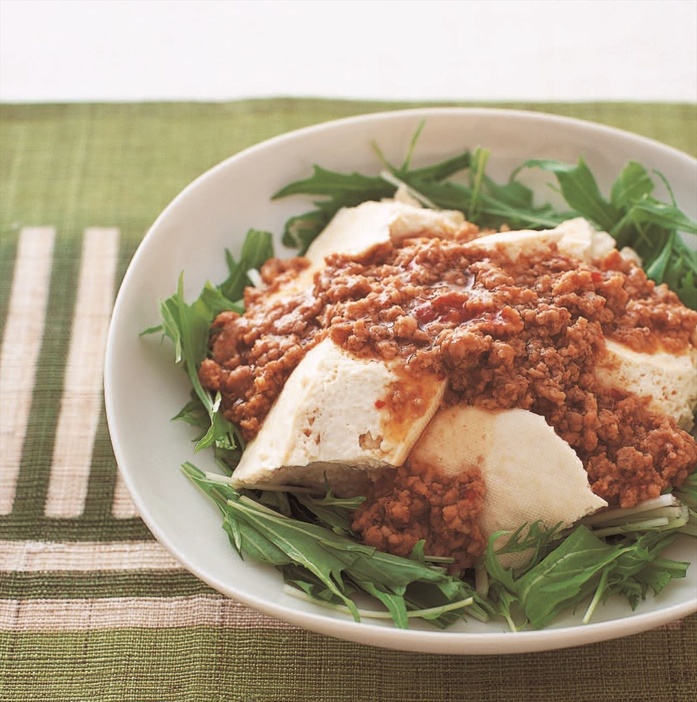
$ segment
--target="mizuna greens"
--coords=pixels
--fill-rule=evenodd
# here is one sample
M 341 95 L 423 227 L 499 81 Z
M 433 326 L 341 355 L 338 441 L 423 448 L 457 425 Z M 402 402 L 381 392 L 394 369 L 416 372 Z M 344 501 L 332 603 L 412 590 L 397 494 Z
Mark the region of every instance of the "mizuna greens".
M 487 616 L 472 587 L 460 579 L 448 575 L 443 568 L 428 563 L 422 550 L 416 549 L 411 559 L 379 552 L 352 539 L 344 509 L 358 507 L 357 503 L 337 500 L 331 494 L 319 499 L 298 493 L 271 493 L 253 498 L 248 491 L 241 492 L 217 478 L 205 474 L 190 464 L 184 464 L 184 472 L 215 501 L 223 516 L 223 527 L 240 555 L 278 567 L 287 581 L 319 602 L 344 606 L 358 621 L 362 617 L 351 595 L 360 592 L 371 595 L 384 605 L 397 626 L 406 627 L 411 612 L 445 627 L 458 617 L 454 613 L 466 607 L 483 619 Z M 275 509 L 265 504 L 272 499 Z
M 589 621 L 598 604 L 613 594 L 625 597 L 633 609 L 649 592 L 658 593 L 673 579 L 684 577 L 689 564 L 664 558 L 661 553 L 681 532 L 697 536 L 697 474 L 692 475 L 681 491 L 629 510 L 613 510 L 594 516 L 567 532 L 537 524 L 523 525 L 497 550 L 494 535 L 477 571 L 462 579 L 447 574 L 448 559 L 429 558 L 420 542 L 409 559 L 390 555 L 359 543 L 350 529 L 351 513 L 363 499 L 343 500 L 331 495 L 312 495 L 306 489 L 270 490 L 236 490 L 227 479 L 244 449 L 240 433 L 219 411 L 220 397 L 211 397 L 201 386 L 196 371 L 208 352 L 208 338 L 211 321 L 223 310 L 243 311 L 242 292 L 252 281 L 252 272 L 273 255 L 272 234 L 252 229 L 247 235 L 239 260 L 226 251 L 229 277 L 219 285 L 206 284 L 199 298 L 189 305 L 184 299 L 182 278 L 175 294 L 160 304 L 162 323 L 143 333 L 160 332 L 174 343 L 176 361 L 187 373 L 192 385 L 191 401 L 175 417 L 201 429 L 196 449 L 212 448 L 225 475 L 207 474 L 187 462 L 182 470 L 220 508 L 224 528 L 240 556 L 275 566 L 282 574 L 289 593 L 350 614 L 357 620 L 370 617 L 390 617 L 397 627 L 407 627 L 410 618 L 418 617 L 444 628 L 465 615 L 482 620 L 503 618 L 512 630 L 547 627 L 562 612 L 584 606 L 583 622 Z M 385 171 L 380 175 L 332 172 L 316 165 L 311 176 L 284 187 L 275 198 L 297 195 L 320 196 L 313 209 L 287 221 L 282 242 L 302 253 L 340 208 L 392 196 L 400 185 L 427 206 L 462 210 L 468 219 L 483 227 L 548 228 L 579 215 L 615 236 L 619 247 L 630 246 L 639 253 L 652 280 L 668 283 L 685 304 L 697 310 L 697 254 L 682 238 L 679 233 L 697 234 L 697 224 L 682 213 L 673 202 L 665 203 L 654 198 L 654 183 L 644 167 L 630 161 L 618 176 L 606 200 L 583 159 L 574 164 L 535 160 L 522 164 L 505 184 L 497 184 L 485 173 L 489 152 L 478 148 L 426 167 L 410 167 L 417 134 L 402 166 L 391 166 L 375 147 Z M 538 168 L 553 174 L 568 208 L 564 211 L 534 201 L 533 192 L 517 178 L 527 168 Z M 384 609 L 360 609 L 354 597 L 369 595 Z M 522 565 L 504 567 L 502 556 L 518 552 Z
M 697 223 L 685 215 L 673 201 L 665 204 L 653 195 L 656 185 L 644 166 L 630 161 L 617 176 L 608 199 L 603 196 L 592 173 L 581 157 L 575 165 L 548 160 L 529 160 L 515 170 L 506 184 L 496 184 L 484 171 L 490 154 L 485 148 L 468 151 L 428 167 L 411 168 L 411 152 L 400 167 L 389 164 L 376 148 L 386 171 L 380 176 L 340 173 L 315 166 L 311 176 L 288 185 L 276 194 L 276 198 L 299 194 L 322 197 L 311 211 L 290 219 L 284 228 L 283 243 L 304 252 L 312 241 L 341 207 L 358 205 L 362 201 L 393 196 L 397 182 L 403 183 L 426 205 L 463 211 L 469 221 L 484 227 L 498 228 L 504 224 L 513 229 L 551 228 L 572 217 L 582 216 L 617 239 L 618 248 L 630 245 L 641 257 L 648 276 L 657 283 L 666 282 L 688 308 L 697 309 L 697 250 L 686 243 L 679 232 L 697 235 Z M 548 204 L 536 204 L 533 192 L 517 178 L 522 171 L 534 168 L 554 174 L 561 195 L 570 209 L 561 212 Z M 655 174 L 659 180 L 664 181 L 662 174 Z

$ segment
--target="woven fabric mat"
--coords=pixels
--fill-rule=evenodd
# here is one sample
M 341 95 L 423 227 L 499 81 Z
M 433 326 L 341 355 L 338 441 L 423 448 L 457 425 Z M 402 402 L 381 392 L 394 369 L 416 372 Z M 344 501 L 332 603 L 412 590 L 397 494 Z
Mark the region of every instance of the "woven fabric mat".
M 558 651 L 502 657 L 418 655 L 377 649 L 327 638 L 270 619 L 215 593 L 172 560 L 141 523 L 118 477 L 104 418 L 101 383 L 104 337 L 116 288 L 141 238 L 164 206 L 191 180 L 221 160 L 254 143 L 289 130 L 335 118 L 414 105 L 299 99 L 273 99 L 209 104 L 1 105 L 0 275 L 2 458 L 0 465 L 0 700 L 125 700 L 442 701 L 450 700 L 671 701 L 696 699 L 697 617 L 629 638 Z M 697 156 L 697 108 L 693 105 L 610 104 L 514 104 L 504 106 L 550 112 L 596 121 L 646 135 Z

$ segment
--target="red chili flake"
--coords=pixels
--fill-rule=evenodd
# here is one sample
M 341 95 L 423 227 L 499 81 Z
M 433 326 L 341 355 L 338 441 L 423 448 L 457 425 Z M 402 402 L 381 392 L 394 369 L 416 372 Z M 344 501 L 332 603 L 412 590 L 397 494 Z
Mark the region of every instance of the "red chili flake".
M 419 323 L 420 324 L 427 324 L 435 320 L 437 316 L 437 313 L 433 305 L 430 301 L 428 301 L 418 305 L 414 309 L 414 315 Z

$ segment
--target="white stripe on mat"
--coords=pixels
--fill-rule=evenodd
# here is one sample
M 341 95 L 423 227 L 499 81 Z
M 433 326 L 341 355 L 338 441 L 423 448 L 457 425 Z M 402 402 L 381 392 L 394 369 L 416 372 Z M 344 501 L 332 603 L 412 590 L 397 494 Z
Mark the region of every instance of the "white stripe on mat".
M 113 501 L 112 504 L 112 516 L 118 519 L 126 519 L 140 516 L 137 509 L 131 498 L 120 471 L 117 472 Z
M 0 541 L 0 572 L 100 571 L 165 570 L 184 569 L 158 542 L 69 542 L 11 541 Z
M 231 599 L 214 595 L 197 595 L 193 596 L 164 598 L 144 597 L 133 597 L 86 599 L 48 599 L 0 600 L 0 629 L 21 632 L 36 632 L 79 631 L 133 627 L 144 628 L 211 626 L 226 628 L 262 628 L 280 630 L 293 629 L 291 625 L 255 611 Z
M 23 448 L 30 412 L 38 358 L 42 344 L 51 276 L 53 251 L 56 232 L 52 227 L 33 227 L 20 230 L 16 260 L 2 347 L 0 351 L 0 515 L 7 515 L 12 511 Z
M 76 304 L 73 319 L 70 345 L 60 412 L 56 434 L 45 514 L 50 517 L 68 518 L 80 516 L 84 510 L 95 437 L 102 406 L 102 373 L 106 338 L 112 309 L 118 252 L 119 230 L 114 228 L 86 228 L 84 235 Z

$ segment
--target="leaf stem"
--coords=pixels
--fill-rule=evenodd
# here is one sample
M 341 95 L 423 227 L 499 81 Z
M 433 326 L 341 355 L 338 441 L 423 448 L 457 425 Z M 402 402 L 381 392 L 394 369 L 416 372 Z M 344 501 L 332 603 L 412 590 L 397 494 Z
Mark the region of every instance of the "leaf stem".
M 444 605 L 429 608 L 407 610 L 406 617 L 411 618 L 427 618 L 439 616 L 443 614 L 470 606 L 474 603 L 474 597 L 470 597 Z M 298 599 L 336 611 L 346 614 L 354 614 L 347 606 L 329 602 L 315 597 L 289 584 L 284 584 L 283 592 Z M 357 610 L 362 618 L 382 619 L 391 620 L 393 615 L 387 610 L 378 610 L 359 608 Z

